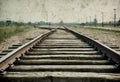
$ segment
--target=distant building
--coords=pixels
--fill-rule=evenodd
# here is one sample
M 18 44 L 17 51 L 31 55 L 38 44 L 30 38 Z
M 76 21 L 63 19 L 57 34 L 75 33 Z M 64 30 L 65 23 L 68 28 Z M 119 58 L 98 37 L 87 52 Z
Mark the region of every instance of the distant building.
M 8 26 L 12 24 L 12 21 L 11 20 L 7 20 L 5 23 L 6 26 Z
M 60 21 L 59 24 L 62 25 L 63 25 L 63 21 Z

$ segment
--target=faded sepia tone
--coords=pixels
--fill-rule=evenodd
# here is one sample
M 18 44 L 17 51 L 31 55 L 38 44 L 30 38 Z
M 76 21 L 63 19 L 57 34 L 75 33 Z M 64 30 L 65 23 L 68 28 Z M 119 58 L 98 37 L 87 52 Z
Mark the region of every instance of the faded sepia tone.
M 89 20 L 93 20 L 96 14 L 96 16 L 98 20 L 98 22 L 101 22 L 101 12 L 104 12 L 104 17 L 105 15 L 104 21 L 113 21 L 113 13 L 114 13 L 113 9 L 116 9 L 117 11 L 117 21 L 120 17 L 120 0 L 0 0 L 0 20 L 11 20 L 21 22 L 30 22 L 43 21 L 54 22 L 58 22 L 62 20 L 65 22 L 76 22 L 80 23 L 81 22 L 85 22 L 87 18 L 88 22 Z
M 120 0 L 0 0 L 0 82 L 120 82 Z

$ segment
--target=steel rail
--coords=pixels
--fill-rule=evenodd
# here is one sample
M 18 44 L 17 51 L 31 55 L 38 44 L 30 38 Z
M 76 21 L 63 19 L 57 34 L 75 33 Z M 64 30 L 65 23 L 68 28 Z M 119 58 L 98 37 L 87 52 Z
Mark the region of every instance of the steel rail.
M 113 49 L 96 40 L 94 40 L 77 32 L 70 29 L 68 29 L 68 27 L 63 26 L 65 29 L 73 34 L 77 37 L 81 39 L 86 42 L 92 46 L 100 52 L 105 56 L 108 57 L 108 60 L 112 61 L 116 64 L 117 68 L 120 68 L 120 53 L 119 53 Z
M 6 68 L 7 68 L 16 61 L 16 59 L 20 57 L 20 55 L 21 57 L 23 53 L 24 54 L 26 52 L 35 45 L 40 42 L 44 40 L 44 39 L 55 31 L 57 30 L 55 29 L 54 29 L 50 31 L 35 38 L 27 43 L 26 43 L 23 45 L 14 50 L 1 58 L 0 61 L 0 72 L 3 73 Z

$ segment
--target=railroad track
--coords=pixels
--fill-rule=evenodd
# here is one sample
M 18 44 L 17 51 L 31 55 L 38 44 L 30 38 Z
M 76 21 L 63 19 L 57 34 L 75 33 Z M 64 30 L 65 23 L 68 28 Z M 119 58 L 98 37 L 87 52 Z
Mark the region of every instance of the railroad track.
M 59 28 L 57 29 L 52 30 L 49 32 L 37 37 L 29 42 L 23 45 L 15 45 L 9 49 L 3 52 L 8 52 L 5 56 L 1 56 L 0 63 L 0 72 L 1 70 L 0 80 L 4 82 L 55 82 L 97 82 L 95 81 L 102 82 L 100 81 L 107 82 L 119 82 L 120 80 L 120 54 L 114 50 L 99 42 L 93 40 L 76 32 L 69 29 L 65 27 L 64 29 Z M 12 51 L 13 47 L 15 49 Z

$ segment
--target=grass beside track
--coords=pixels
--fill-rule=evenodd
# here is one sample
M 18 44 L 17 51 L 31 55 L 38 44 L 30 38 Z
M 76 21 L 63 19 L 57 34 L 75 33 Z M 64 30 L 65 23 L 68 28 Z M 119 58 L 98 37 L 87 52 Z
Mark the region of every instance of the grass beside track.
M 93 26 L 94 27 L 90 26 L 83 27 L 81 25 L 80 27 L 75 27 L 78 28 L 82 27 L 80 28 L 88 29 L 95 30 L 105 31 L 116 32 L 120 33 L 120 26 L 114 27 L 107 26 L 105 27 L 98 27 L 100 26 L 95 27 Z M 72 29 L 73 28 L 75 28 L 73 25 Z
M 12 25 L 10 26 L 0 26 L 0 42 L 7 38 L 8 38 L 18 33 L 26 31 L 31 28 L 28 27 L 30 26 L 24 25 L 20 26 Z

